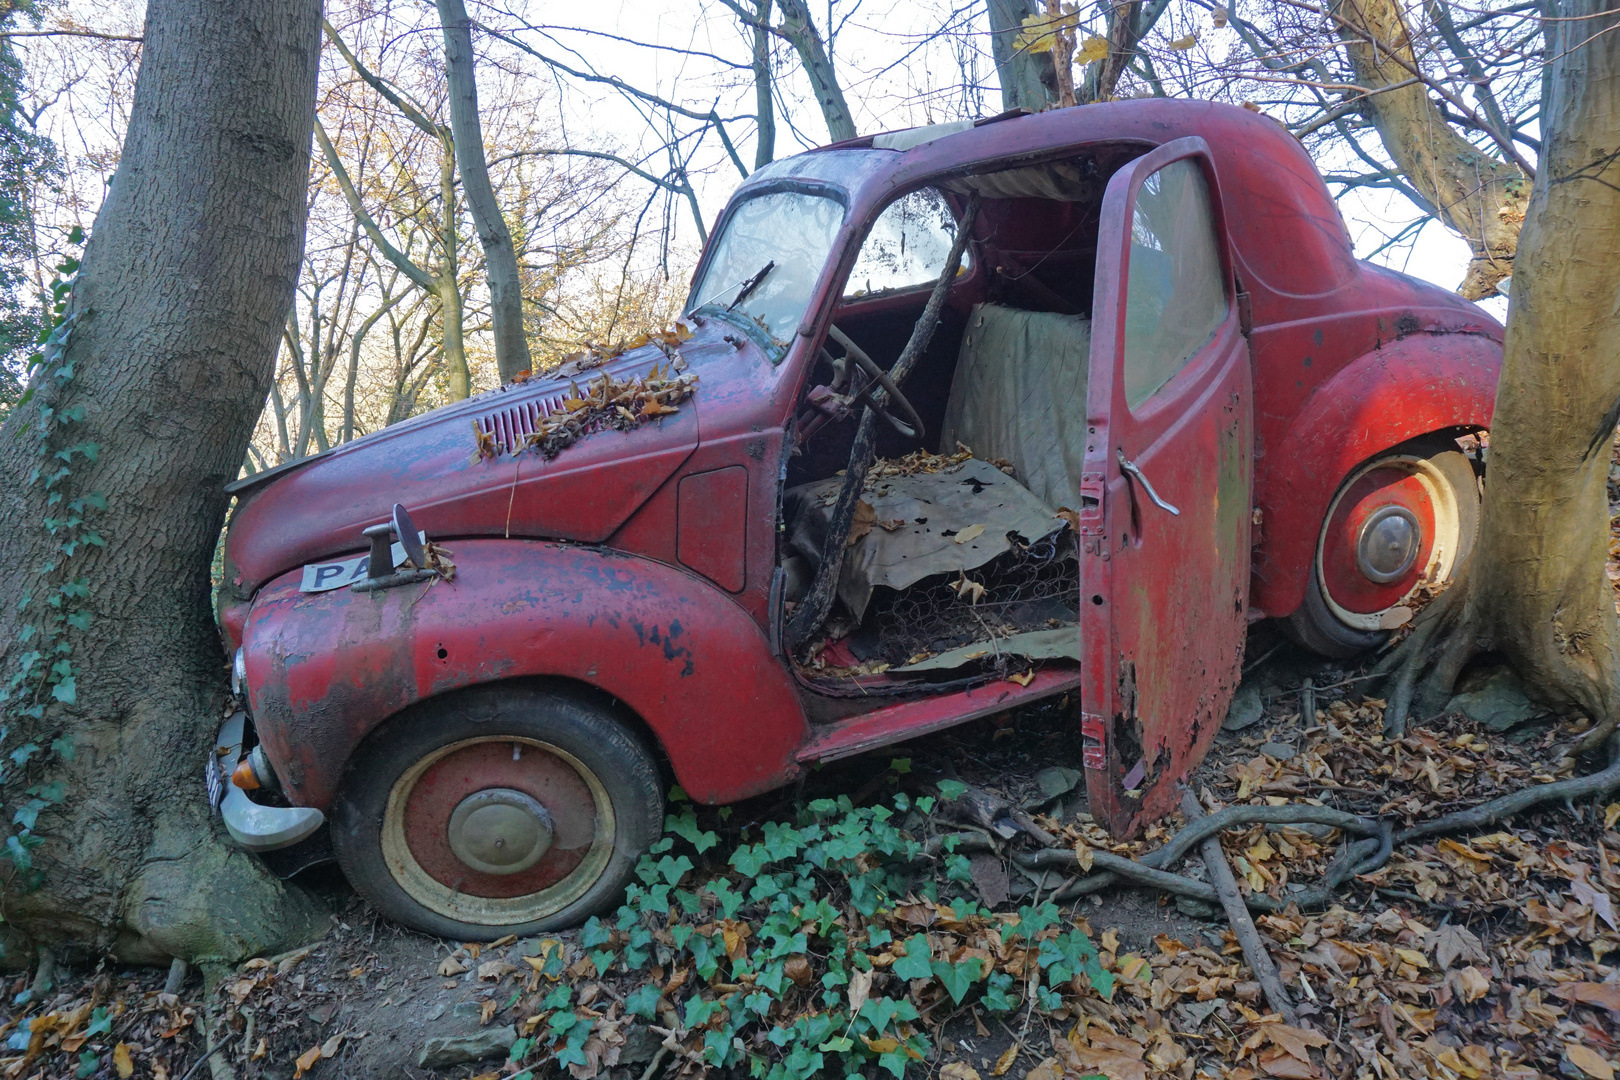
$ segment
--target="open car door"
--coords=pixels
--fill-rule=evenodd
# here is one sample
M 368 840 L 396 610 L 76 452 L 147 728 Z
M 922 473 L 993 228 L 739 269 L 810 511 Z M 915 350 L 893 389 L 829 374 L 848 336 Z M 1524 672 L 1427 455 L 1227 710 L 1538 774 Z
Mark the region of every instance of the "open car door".
M 1249 350 L 1240 322 L 1216 175 L 1204 140 L 1192 136 L 1167 143 L 1115 173 L 1105 193 L 1099 237 L 1090 352 L 1087 445 L 1081 495 L 1082 733 L 1090 811 L 1113 835 L 1124 837 L 1179 806 L 1179 783 L 1201 761 L 1221 723 L 1240 676 L 1245 637 L 1250 559 L 1252 396 Z

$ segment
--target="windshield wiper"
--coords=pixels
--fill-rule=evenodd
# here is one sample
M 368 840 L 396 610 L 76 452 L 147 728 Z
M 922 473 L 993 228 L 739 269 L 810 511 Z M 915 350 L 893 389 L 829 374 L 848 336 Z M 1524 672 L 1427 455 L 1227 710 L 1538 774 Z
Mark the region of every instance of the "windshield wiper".
M 738 294 L 728 306 L 727 311 L 733 310 L 759 287 L 776 266 L 773 260 L 768 262 L 760 271 L 743 284 Z

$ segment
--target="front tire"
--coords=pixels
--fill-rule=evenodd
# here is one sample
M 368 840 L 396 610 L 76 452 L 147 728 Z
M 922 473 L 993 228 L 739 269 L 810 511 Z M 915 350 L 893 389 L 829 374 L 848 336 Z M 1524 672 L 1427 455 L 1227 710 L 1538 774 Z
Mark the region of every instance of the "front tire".
M 1403 605 L 1422 582 L 1449 582 L 1464 565 L 1477 537 L 1481 500 L 1480 476 L 1453 438 L 1426 436 L 1392 450 L 1356 468 L 1335 493 L 1319 534 L 1304 602 L 1288 619 L 1287 627 L 1295 641 L 1324 656 L 1344 660 L 1381 646 L 1410 613 Z
M 664 804 L 657 763 L 641 739 L 604 707 L 564 692 L 527 686 L 498 686 L 475 689 L 424 702 L 389 721 L 356 749 L 332 814 L 332 839 L 339 863 L 355 888 L 388 918 L 427 933 L 464 940 L 486 940 L 574 926 L 618 901 L 638 859 L 661 834 Z

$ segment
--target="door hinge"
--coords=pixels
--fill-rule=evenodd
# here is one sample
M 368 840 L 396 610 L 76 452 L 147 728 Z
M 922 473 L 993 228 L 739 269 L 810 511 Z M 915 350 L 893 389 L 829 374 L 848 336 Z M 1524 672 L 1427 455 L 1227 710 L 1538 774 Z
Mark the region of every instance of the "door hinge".
M 1103 716 L 1082 712 L 1081 717 L 1081 730 L 1084 768 L 1104 771 L 1107 767 L 1106 722 Z

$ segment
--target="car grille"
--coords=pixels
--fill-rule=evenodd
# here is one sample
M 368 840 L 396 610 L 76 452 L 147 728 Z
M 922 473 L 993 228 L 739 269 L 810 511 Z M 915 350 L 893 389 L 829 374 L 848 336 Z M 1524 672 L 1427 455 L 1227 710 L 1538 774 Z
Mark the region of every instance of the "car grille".
M 521 402 L 484 414 L 475 420 L 480 432 L 493 438 L 496 448 L 502 452 L 511 452 L 521 447 L 526 437 L 533 432 L 539 420 L 557 410 L 568 391 L 559 391 L 551 394 Z

